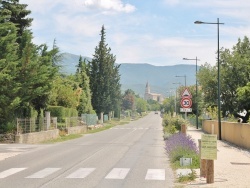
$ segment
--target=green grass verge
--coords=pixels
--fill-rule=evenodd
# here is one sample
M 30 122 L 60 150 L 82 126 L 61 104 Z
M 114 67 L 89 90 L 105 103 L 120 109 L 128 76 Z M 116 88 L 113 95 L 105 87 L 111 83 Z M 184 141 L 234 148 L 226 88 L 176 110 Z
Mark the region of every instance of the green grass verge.
M 82 137 L 84 135 L 80 134 L 72 134 L 70 135 L 62 135 L 55 139 L 46 141 L 41 143 L 45 144 L 51 144 L 61 142 L 70 140 Z

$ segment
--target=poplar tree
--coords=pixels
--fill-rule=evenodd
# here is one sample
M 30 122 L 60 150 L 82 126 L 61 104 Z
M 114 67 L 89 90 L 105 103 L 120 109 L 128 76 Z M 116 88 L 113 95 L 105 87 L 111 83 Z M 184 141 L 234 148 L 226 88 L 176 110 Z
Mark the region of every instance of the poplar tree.
M 111 50 L 106 43 L 105 38 L 105 29 L 102 25 L 101 34 L 101 40 L 95 50 L 92 61 L 90 61 L 89 68 L 90 86 L 92 94 L 92 105 L 94 109 L 100 117 L 100 113 L 109 113 L 112 111 L 120 109 L 121 97 L 121 93 L 120 89 L 121 87 L 120 83 L 119 66 L 115 65 L 116 58 L 112 53 L 111 55 Z

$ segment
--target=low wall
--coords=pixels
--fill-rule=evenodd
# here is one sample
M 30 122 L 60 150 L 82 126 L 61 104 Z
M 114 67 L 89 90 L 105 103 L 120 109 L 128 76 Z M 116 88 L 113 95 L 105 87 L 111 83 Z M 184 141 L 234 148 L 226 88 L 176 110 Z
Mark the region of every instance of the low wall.
M 77 134 L 86 133 L 87 131 L 87 126 L 77 126 L 75 127 L 68 127 L 67 129 L 67 133 L 70 134 Z
M 241 147 L 243 148 L 250 149 L 250 135 L 249 137 L 250 131 L 250 124 L 246 123 L 228 122 L 223 122 L 222 120 L 221 125 L 221 136 L 222 140 L 224 140 Z M 202 128 L 204 132 L 211 134 L 217 134 L 218 136 L 218 121 L 208 120 L 204 120 L 202 124 Z
M 19 143 L 32 144 L 42 142 L 47 140 L 56 139 L 59 135 L 59 131 L 58 129 L 54 129 L 54 130 L 43 131 L 39 132 L 29 133 L 16 135 L 15 138 L 15 143 Z

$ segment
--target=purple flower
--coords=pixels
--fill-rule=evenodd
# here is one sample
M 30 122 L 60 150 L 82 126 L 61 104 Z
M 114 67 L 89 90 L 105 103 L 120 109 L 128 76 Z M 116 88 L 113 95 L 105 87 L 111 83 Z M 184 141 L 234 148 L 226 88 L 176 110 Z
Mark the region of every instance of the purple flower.
M 165 141 L 166 143 L 166 150 L 169 155 L 174 152 L 181 149 L 182 150 L 187 150 L 192 151 L 198 154 L 198 148 L 196 144 L 192 138 L 188 135 L 186 135 L 182 133 L 176 133 L 178 134 L 174 134 Z

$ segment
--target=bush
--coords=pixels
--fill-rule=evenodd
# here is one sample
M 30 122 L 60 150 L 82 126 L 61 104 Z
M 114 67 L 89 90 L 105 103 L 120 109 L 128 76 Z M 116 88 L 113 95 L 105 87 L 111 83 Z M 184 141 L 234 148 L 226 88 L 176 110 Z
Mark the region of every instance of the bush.
M 192 158 L 192 163 L 191 167 L 193 168 L 197 168 L 199 167 L 199 163 L 198 148 L 194 141 L 191 137 L 181 133 L 177 133 L 179 134 L 174 134 L 168 138 L 165 142 L 166 144 L 166 148 L 165 148 L 169 156 L 171 163 L 176 167 L 180 167 L 180 158 L 184 157 L 185 158 Z
M 195 171 L 193 170 L 192 169 L 190 174 L 189 172 L 189 174 L 185 176 L 181 175 L 178 179 L 178 182 L 183 182 L 181 183 L 186 182 L 187 182 L 195 180 L 195 179 L 197 176 Z
M 181 130 L 181 125 L 186 124 L 187 126 L 187 124 L 186 120 L 181 117 L 182 116 L 173 117 L 170 115 L 164 115 L 163 119 L 164 133 L 167 132 L 171 134 L 177 133 L 176 132 Z

